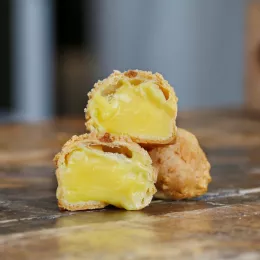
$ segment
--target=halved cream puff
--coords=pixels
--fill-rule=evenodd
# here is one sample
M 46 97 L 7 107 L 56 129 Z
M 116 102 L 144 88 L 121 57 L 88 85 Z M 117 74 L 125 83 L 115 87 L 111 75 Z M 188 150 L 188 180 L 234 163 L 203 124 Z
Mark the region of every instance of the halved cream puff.
M 91 132 L 104 133 L 108 132 L 117 135 L 127 135 L 134 141 L 140 144 L 152 145 L 153 144 L 168 144 L 174 140 L 176 132 L 177 100 L 174 90 L 164 78 L 158 73 L 153 74 L 149 72 L 137 70 L 131 70 L 124 72 L 114 71 L 108 78 L 97 82 L 91 92 L 88 94 L 89 98 L 88 104 L 85 110 L 86 122 L 87 129 Z
M 152 161 L 148 153 L 137 144 L 124 138 L 114 137 L 108 134 L 98 136 L 94 134 L 86 134 L 79 136 L 74 136 L 63 146 L 62 151 L 55 156 L 54 160 L 57 166 L 56 175 L 58 183 L 57 194 L 58 204 L 61 209 L 72 210 L 70 211 L 103 208 L 109 204 L 129 210 L 136 210 L 141 209 L 149 205 L 156 190 L 155 185 L 157 174 L 152 165 Z
M 199 196 L 205 193 L 211 180 L 210 171 L 210 164 L 207 159 L 205 154 L 201 148 L 197 139 L 194 135 L 184 129 L 178 128 L 175 144 L 161 146 L 150 150 L 149 153 L 153 161 L 154 165 L 158 170 L 158 177 L 156 185 L 158 191 L 155 196 L 158 198 L 165 198 L 177 200 L 195 197 Z

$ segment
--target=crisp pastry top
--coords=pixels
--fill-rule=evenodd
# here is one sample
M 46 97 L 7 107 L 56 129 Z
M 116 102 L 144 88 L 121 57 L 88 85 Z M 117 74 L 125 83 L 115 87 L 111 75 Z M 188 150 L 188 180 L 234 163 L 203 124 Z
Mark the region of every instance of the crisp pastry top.
M 205 193 L 211 180 L 210 171 L 210 165 L 205 154 L 201 148 L 197 139 L 193 134 L 183 129 L 178 128 L 175 144 L 161 146 L 150 150 L 149 153 L 153 161 L 154 165 L 159 171 L 156 185 L 158 192 L 155 196 L 159 198 L 182 199 L 196 197 Z
M 137 70 L 130 70 L 125 72 L 114 71 L 108 78 L 97 82 L 92 90 L 88 95 L 89 99 L 85 112 L 87 130 L 91 132 L 103 133 L 108 132 L 117 135 L 127 135 L 134 141 L 141 144 L 166 144 L 171 142 L 175 139 L 177 108 L 177 100 L 174 90 L 164 78 L 158 73 L 153 74 L 149 72 Z
M 57 195 L 59 207 L 64 209 L 73 210 L 82 210 L 87 209 L 102 208 L 109 204 L 130 210 L 135 210 L 140 209 L 148 205 L 152 199 L 153 194 L 156 192 L 155 184 L 157 177 L 157 173 L 152 166 L 152 161 L 147 152 L 137 144 L 128 139 L 120 137 L 112 136 L 110 134 L 98 135 L 93 133 L 79 136 L 74 136 L 63 146 L 62 151 L 55 156 L 54 160 L 57 167 L 56 174 L 58 182 Z

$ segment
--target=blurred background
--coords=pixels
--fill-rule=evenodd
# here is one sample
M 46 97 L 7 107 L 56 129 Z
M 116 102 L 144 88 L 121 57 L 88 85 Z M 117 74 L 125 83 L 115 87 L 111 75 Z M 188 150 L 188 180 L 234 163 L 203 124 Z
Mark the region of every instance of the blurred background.
M 135 68 L 162 73 L 175 89 L 179 98 L 179 111 L 196 109 L 233 108 L 245 107 L 259 109 L 260 97 L 259 75 L 260 47 L 260 14 L 259 1 L 231 0 L 142 0 L 109 0 L 75 0 L 0 0 L 0 31 L 1 35 L 0 48 L 1 87 L 0 102 L 0 121 L 36 121 L 59 116 L 83 116 L 83 110 L 87 101 L 87 93 L 98 79 L 106 77 L 115 69 L 122 71 Z

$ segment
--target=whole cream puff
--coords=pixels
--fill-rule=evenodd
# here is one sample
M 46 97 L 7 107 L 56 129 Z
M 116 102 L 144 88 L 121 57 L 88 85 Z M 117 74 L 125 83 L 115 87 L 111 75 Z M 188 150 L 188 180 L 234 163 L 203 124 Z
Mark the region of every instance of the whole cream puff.
M 190 198 L 199 196 L 205 193 L 211 180 L 210 171 L 210 164 L 207 159 L 205 154 L 201 148 L 197 139 L 193 134 L 183 129 L 179 128 L 178 127 L 176 139 L 174 144 L 160 146 L 149 151 L 149 153 L 153 161 L 154 165 L 158 170 L 158 177 L 156 185 L 158 191 L 155 196 L 158 198 L 166 198 L 176 200 Z

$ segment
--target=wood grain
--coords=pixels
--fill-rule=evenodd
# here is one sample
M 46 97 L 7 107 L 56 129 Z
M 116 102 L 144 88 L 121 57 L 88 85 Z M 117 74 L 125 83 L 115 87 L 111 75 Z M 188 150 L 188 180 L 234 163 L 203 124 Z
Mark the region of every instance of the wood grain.
M 63 142 L 73 134 L 84 132 L 84 122 L 76 119 L 61 119 L 43 123 L 30 125 L 13 124 L 0 126 L 0 140 L 0 245 L 1 259 L 111 259 L 242 259 L 260 259 L 260 118 L 243 112 L 242 111 L 196 111 L 179 114 L 179 126 L 189 129 L 197 135 L 212 165 L 212 172 L 213 181 L 207 194 L 199 198 L 176 202 L 155 200 L 151 205 L 142 211 L 130 212 L 109 207 L 107 209 L 84 212 L 60 212 L 57 207 L 55 195 L 56 181 L 51 160 L 53 155 L 59 150 Z

